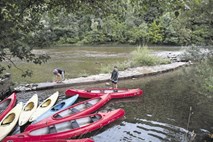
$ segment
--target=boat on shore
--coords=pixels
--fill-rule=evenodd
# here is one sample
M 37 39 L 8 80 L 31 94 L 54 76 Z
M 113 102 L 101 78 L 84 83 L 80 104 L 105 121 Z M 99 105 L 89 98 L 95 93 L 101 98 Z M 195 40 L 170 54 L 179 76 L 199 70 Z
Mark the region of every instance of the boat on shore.
M 14 142 L 29 141 L 52 140 L 59 139 L 64 139 L 73 138 L 96 130 L 101 128 L 106 125 L 107 125 L 116 120 L 124 116 L 125 112 L 123 109 L 118 109 L 108 112 L 102 112 L 86 115 L 68 119 L 64 120 L 64 119 L 57 121 L 55 121 L 55 123 L 45 125 L 45 126 L 35 128 L 16 135 L 9 136 L 4 139 L 3 142 L 16 141 Z
M 90 138 L 85 138 L 81 139 L 61 139 L 47 140 L 40 140 L 40 142 L 94 142 L 94 140 Z M 30 142 L 37 142 L 35 141 L 27 141 Z M 22 142 L 21 140 L 20 142 Z
M 89 114 L 96 111 L 97 110 L 107 103 L 111 99 L 110 95 L 105 95 L 101 96 L 93 98 L 83 101 L 82 101 L 64 109 L 47 118 L 42 120 L 42 121 L 36 123 L 30 124 L 30 125 L 26 127 L 25 131 L 26 131 L 30 130 L 34 128 L 43 126 L 47 124 L 53 124 L 53 123 L 63 119 L 64 120 L 68 119 L 68 120 L 72 117 L 77 117 L 83 115 Z
M 40 116 L 49 110 L 56 102 L 58 98 L 59 94 L 58 90 L 57 92 L 56 92 L 43 101 L 37 108 L 30 118 L 29 121 L 29 122 L 33 122 L 34 121 Z
M 10 133 L 17 123 L 21 112 L 22 111 L 23 103 L 21 102 L 17 104 L 14 108 L 10 110 L 0 122 L 0 141 L 4 138 Z
M 139 88 L 135 89 L 119 88 L 89 88 L 84 90 L 78 89 L 67 89 L 65 92 L 66 96 L 70 96 L 69 97 L 74 95 L 79 94 L 79 97 L 86 98 L 92 98 L 104 95 L 105 94 L 111 95 L 111 98 L 123 98 L 130 97 L 139 96 L 143 94 L 143 91 Z
M 0 102 L 0 121 L 4 118 L 5 114 L 6 116 L 8 112 L 15 106 L 16 102 L 16 93 L 15 93 L 11 94 L 11 95 Z
M 34 94 L 25 104 L 21 112 L 19 119 L 19 126 L 22 126 L 27 123 L 31 116 L 36 110 L 38 105 L 38 95 L 36 94 Z
M 61 101 L 55 105 L 49 110 L 45 113 L 40 116 L 34 121 L 31 123 L 34 123 L 32 124 L 37 123 L 45 119 L 45 118 L 49 118 L 47 117 L 51 116 L 56 113 L 59 112 L 59 111 L 64 109 L 72 105 L 77 100 L 78 96 L 79 95 L 75 95 L 67 99 Z

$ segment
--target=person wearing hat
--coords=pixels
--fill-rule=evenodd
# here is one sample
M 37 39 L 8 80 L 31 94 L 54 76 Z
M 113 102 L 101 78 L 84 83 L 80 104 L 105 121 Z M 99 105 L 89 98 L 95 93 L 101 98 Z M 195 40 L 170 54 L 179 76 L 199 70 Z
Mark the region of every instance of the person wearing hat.
M 117 66 L 114 66 L 114 68 L 111 74 L 111 78 L 110 79 L 112 83 L 112 87 L 115 88 L 117 88 L 118 78 L 118 71 Z
M 58 83 L 63 81 L 64 79 L 64 77 L 65 71 L 61 69 L 57 68 L 53 70 L 53 74 L 55 75 L 55 80 L 54 81 Z

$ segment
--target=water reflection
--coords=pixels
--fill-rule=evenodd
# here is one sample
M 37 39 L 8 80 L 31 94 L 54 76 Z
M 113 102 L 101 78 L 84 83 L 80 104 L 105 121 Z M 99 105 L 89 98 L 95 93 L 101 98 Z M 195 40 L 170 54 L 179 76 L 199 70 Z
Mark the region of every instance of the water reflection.
M 100 142 L 109 142 L 107 141 L 111 140 L 114 142 L 120 142 L 118 141 L 127 142 L 176 142 L 188 142 L 189 140 L 187 134 L 191 134 L 186 129 L 172 125 L 165 123 L 143 119 L 136 119 L 136 123 L 132 123 L 124 121 L 119 125 L 113 127 L 93 137 L 95 141 Z

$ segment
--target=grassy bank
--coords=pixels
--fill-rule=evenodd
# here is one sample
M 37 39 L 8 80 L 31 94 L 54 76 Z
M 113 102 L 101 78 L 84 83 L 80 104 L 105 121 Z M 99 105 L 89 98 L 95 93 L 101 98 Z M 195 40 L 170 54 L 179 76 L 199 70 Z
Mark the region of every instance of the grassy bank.
M 119 47 L 115 46 L 91 47 L 74 47 L 64 46 L 57 48 L 58 47 L 38 50 L 34 52 L 42 53 L 46 53 L 50 55 L 51 59 L 46 63 L 41 65 L 37 65 L 20 61 L 14 60 L 17 66 L 23 69 L 29 69 L 33 71 L 32 77 L 27 77 L 25 78 L 21 77 L 21 71 L 13 67 L 9 71 L 12 75 L 13 82 L 16 84 L 25 83 L 52 82 L 54 77 L 52 73 L 53 69 L 57 67 L 62 68 L 66 71 L 65 76 L 68 79 L 82 76 L 86 76 L 103 72 L 107 73 L 111 71 L 114 65 L 117 65 L 119 68 L 119 70 L 123 70 L 127 68 L 132 67 L 147 65 L 153 65 L 165 63 L 169 61 L 162 60 L 153 56 L 149 53 L 153 52 L 147 48 L 143 48 L 135 46 L 129 46 Z M 159 48 L 153 48 L 153 50 L 159 50 Z M 168 48 L 172 50 L 171 46 Z
M 113 64 L 113 66 L 117 66 L 119 70 L 124 70 L 128 68 L 130 68 L 142 66 L 153 66 L 155 65 L 166 64 L 170 63 L 170 60 L 168 59 L 163 58 L 155 56 L 156 55 L 151 54 L 152 50 L 148 49 L 148 47 L 147 46 L 141 47 L 139 45 L 139 47 L 130 53 L 130 57 L 126 60 L 122 62 L 117 62 Z M 110 72 L 112 67 L 112 65 L 107 65 L 109 66 L 102 66 L 101 71 L 101 72 L 106 73 Z

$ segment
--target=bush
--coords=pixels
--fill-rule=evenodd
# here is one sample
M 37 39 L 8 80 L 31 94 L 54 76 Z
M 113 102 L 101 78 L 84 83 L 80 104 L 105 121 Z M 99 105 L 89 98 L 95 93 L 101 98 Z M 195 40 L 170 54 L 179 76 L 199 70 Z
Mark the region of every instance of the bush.
M 131 65 L 132 67 L 141 66 L 149 66 L 161 64 L 165 64 L 170 62 L 169 59 L 166 59 L 155 56 L 151 54 L 149 49 L 147 48 L 149 47 L 144 46 L 146 47 L 140 48 L 142 47 L 138 47 L 137 50 L 133 51 L 132 54 Z

